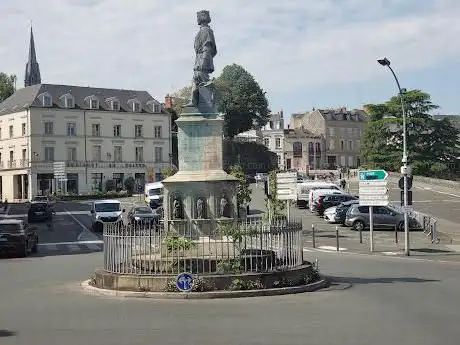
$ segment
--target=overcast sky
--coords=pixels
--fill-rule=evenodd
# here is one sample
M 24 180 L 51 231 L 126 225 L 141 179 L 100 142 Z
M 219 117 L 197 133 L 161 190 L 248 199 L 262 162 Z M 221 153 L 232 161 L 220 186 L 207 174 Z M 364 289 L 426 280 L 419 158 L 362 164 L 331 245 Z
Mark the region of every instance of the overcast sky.
M 17 86 L 23 87 L 24 66 L 27 55 L 30 23 L 32 19 L 38 59 L 43 82 L 116 88 L 147 90 L 157 99 L 163 100 L 164 95 L 187 84 L 191 79 L 194 56 L 193 41 L 197 29 L 196 10 L 210 9 L 218 50 L 215 62 L 217 77 L 225 65 L 235 62 L 242 65 L 255 77 L 267 94 L 271 110 L 276 111 L 283 109 L 287 114 L 308 110 L 314 107 L 360 107 L 364 104 L 383 101 L 397 91 L 390 72 L 376 63 L 378 57 L 387 56 L 400 77 L 402 86 L 408 88 L 419 88 L 432 94 L 433 101 L 441 106 L 441 113 L 460 113 L 458 82 L 460 75 L 460 0 L 191 0 L 0 0 L 0 71 L 17 74 L 19 81 Z

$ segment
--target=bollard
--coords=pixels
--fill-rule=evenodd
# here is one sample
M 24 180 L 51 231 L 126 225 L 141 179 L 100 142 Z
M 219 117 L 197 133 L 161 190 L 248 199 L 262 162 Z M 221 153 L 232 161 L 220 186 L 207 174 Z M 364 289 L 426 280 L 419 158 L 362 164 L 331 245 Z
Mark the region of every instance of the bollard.
M 336 250 L 338 251 L 340 250 L 339 243 L 339 230 L 337 224 L 336 227 Z
M 362 230 L 360 227 L 359 232 L 359 241 L 361 245 L 363 243 L 362 234 Z
M 399 226 L 395 225 L 395 243 L 398 244 L 398 227 Z
M 316 248 L 315 230 L 315 227 L 313 223 L 312 226 L 312 244 L 313 248 Z

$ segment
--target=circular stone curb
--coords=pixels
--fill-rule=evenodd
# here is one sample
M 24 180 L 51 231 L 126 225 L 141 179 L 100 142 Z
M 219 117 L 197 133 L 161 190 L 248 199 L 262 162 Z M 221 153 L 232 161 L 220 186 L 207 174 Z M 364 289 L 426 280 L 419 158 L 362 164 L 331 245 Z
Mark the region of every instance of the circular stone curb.
M 135 298 L 171 299 L 206 299 L 229 298 L 255 297 L 264 296 L 271 296 L 292 294 L 308 292 L 312 292 L 324 288 L 328 286 L 328 282 L 325 277 L 321 277 L 321 280 L 310 284 L 291 287 L 276 288 L 252 290 L 228 291 L 189 292 L 152 292 L 130 291 L 124 291 L 103 289 L 92 286 L 89 284 L 90 280 L 82 281 L 81 286 L 84 291 L 92 295 L 112 297 Z

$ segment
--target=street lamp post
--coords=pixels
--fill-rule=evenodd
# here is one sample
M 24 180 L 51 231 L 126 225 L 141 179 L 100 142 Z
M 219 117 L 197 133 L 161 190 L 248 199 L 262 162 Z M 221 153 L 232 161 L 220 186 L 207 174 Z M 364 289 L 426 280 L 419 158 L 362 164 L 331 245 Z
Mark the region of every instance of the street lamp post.
M 408 181 L 409 169 L 408 164 L 407 141 L 406 116 L 404 104 L 403 94 L 403 90 L 400 85 L 399 81 L 394 71 L 390 65 L 390 61 L 385 57 L 377 60 L 380 65 L 388 67 L 392 74 L 396 82 L 399 91 L 399 95 L 401 102 L 402 113 L 403 123 L 403 152 L 401 173 L 403 174 L 404 184 L 403 192 L 404 198 L 404 221 L 405 243 L 405 256 L 410 256 L 409 231 L 408 206 Z

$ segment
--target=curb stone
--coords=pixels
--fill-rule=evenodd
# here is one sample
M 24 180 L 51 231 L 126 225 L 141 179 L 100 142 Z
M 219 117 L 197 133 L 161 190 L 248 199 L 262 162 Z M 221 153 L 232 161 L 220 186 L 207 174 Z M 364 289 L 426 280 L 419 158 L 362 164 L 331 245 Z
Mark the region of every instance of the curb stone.
M 92 295 L 99 296 L 133 298 L 173 299 L 207 299 L 230 298 L 255 297 L 283 295 L 308 292 L 312 292 L 327 287 L 329 283 L 326 278 L 322 276 L 320 280 L 310 284 L 292 287 L 275 288 L 255 290 L 229 291 L 188 292 L 152 292 L 124 291 L 103 289 L 92 286 L 89 284 L 90 280 L 85 280 L 80 284 L 84 292 Z

